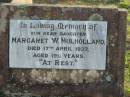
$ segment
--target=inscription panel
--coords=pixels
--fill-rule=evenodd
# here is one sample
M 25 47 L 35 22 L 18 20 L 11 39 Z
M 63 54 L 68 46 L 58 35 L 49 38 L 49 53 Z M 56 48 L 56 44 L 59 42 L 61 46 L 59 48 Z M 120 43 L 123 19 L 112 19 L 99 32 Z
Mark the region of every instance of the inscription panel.
M 10 25 L 9 46 L 9 66 L 12 68 L 46 68 L 67 69 L 88 69 L 105 70 L 106 62 L 106 50 L 107 26 L 107 22 L 103 21 L 78 21 L 56 20 L 10 20 Z

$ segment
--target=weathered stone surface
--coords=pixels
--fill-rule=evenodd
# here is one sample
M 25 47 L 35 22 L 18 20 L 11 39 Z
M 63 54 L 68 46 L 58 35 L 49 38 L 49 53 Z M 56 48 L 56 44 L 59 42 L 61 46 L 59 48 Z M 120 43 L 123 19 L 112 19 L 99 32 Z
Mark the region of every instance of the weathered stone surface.
M 6 82 L 6 85 L 12 92 L 16 91 L 20 91 L 27 90 L 30 92 L 44 95 L 45 96 L 49 96 L 53 95 L 58 96 L 64 96 L 66 95 L 80 97 L 123 97 L 123 76 L 124 68 L 123 70 L 124 62 L 124 54 L 125 40 L 126 18 L 127 14 L 126 11 L 122 11 L 116 8 L 110 9 L 112 8 L 99 8 L 77 7 L 64 6 L 44 5 L 35 5 L 29 6 L 23 5 L 19 6 L 15 5 L 1 5 L 0 8 L 0 63 L 0 83 L 5 82 Z M 14 69 L 8 68 L 8 52 L 9 46 L 8 42 L 9 28 L 9 20 L 11 19 L 39 19 L 43 20 L 47 19 L 54 20 L 81 20 L 79 21 L 85 20 L 85 21 L 93 19 L 97 20 L 98 19 L 103 20 L 108 22 L 108 33 L 107 40 L 108 38 L 107 53 L 107 63 L 106 61 L 107 66 L 105 71 L 89 70 L 67 70 L 45 69 Z M 4 80 L 3 78 L 2 76 L 4 76 Z M 97 18 L 94 17 L 97 16 Z
M 0 3 L 7 3 L 11 2 L 11 0 L 0 0 Z
M 32 4 L 34 2 L 31 0 L 12 0 L 11 3 L 22 4 Z

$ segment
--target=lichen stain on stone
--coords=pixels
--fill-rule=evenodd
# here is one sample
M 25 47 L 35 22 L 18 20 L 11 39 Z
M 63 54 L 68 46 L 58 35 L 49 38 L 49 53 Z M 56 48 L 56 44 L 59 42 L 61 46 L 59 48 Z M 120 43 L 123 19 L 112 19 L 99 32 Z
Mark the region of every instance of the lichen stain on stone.
M 108 39 L 109 37 L 109 41 L 113 41 L 114 40 L 114 36 L 113 35 L 109 35 Z
M 91 21 L 102 21 L 103 20 L 103 16 L 99 15 L 101 14 L 96 13 L 96 14 L 91 15 L 88 20 Z
M 77 9 L 72 11 L 76 11 L 80 13 L 81 11 L 82 13 L 82 9 L 80 8 L 75 8 Z
M 14 13 L 14 14 L 13 18 L 16 19 L 29 19 L 31 18 L 27 17 L 27 12 L 25 10 L 19 9 Z
M 31 78 L 33 82 L 44 83 L 54 83 L 57 75 L 55 74 L 57 74 L 56 70 L 48 71 L 44 71 L 33 69 L 30 73 Z
M 26 75 L 22 72 L 20 80 L 23 84 L 24 83 L 26 82 L 25 76 Z
M 9 9 L 6 7 L 3 6 L 1 7 L 0 8 L 1 15 L 0 20 L 0 37 L 3 31 L 4 33 L 6 31 L 7 23 L 7 19 L 6 19 L 9 13 Z
M 89 83 L 97 81 L 100 81 L 104 73 L 102 72 L 101 72 L 94 70 L 89 70 L 91 71 L 85 70 L 63 70 L 51 69 L 53 70 L 47 69 L 33 69 L 30 71 L 26 71 L 28 72 L 21 71 L 23 70 L 17 71 L 17 70 L 13 73 L 20 82 L 25 83 L 29 81 L 29 84 L 31 80 L 31 84 L 37 84 L 35 83 L 44 84 L 42 83 L 46 84 L 57 83 L 61 84 L 68 83 L 72 83 L 77 84 L 82 83 L 86 82 L 84 83 Z M 107 81 L 105 79 L 103 80 Z M 106 75 L 108 75 L 107 73 Z M 105 77 L 106 77 L 105 75 L 104 79 Z
M 36 20 L 41 19 L 36 15 L 29 17 L 34 20 Z
M 11 12 L 14 12 L 15 10 L 15 8 L 11 6 L 10 9 Z
M 61 78 L 60 80 L 63 80 L 65 82 L 70 82 L 70 78 L 71 70 L 68 70 L 64 71 L 59 71 L 64 73 L 61 75 L 60 74 Z
M 2 7 L 1 11 L 2 9 L 1 14 L 1 18 L 6 18 L 9 12 L 9 9 L 6 7 Z
M 33 69 L 30 73 L 30 74 L 32 81 L 36 81 L 36 80 L 39 76 L 39 72 L 35 69 Z
M 103 80 L 109 83 L 113 81 L 113 77 L 114 78 L 112 74 L 108 72 L 104 72 L 104 74 L 102 76 Z
M 118 33 L 116 31 L 115 34 L 116 38 L 118 35 Z
M 0 35 L 1 37 L 1 32 L 5 32 L 6 30 L 7 20 L 3 18 L 0 18 Z
M 59 70 L 57 71 L 56 72 L 55 78 L 54 78 L 56 82 L 60 82 L 60 80 L 64 80 L 63 76 L 64 78 L 64 74 L 63 71 Z
M 86 73 L 87 79 L 86 78 L 87 82 L 93 82 L 99 79 L 100 77 L 100 75 L 98 71 L 94 70 L 91 70 Z
M 46 79 L 48 83 L 50 82 L 51 84 L 53 79 L 52 72 L 47 72 L 47 77 L 46 78 L 48 79 Z
M 114 35 L 109 35 L 108 40 L 109 38 L 109 42 L 111 47 L 115 47 L 116 44 L 114 43 L 116 42 L 115 37 Z
M 55 78 L 57 74 L 57 72 L 54 68 L 52 71 L 52 77 Z
M 63 13 L 70 11 L 73 11 L 74 9 L 70 7 L 71 8 L 63 8 L 61 9 Z
M 73 70 L 70 75 L 71 75 L 71 81 L 72 79 L 74 83 L 77 83 L 77 78 L 78 80 L 77 75 L 77 71 L 75 70 Z
M 40 71 L 42 74 L 41 76 L 45 84 L 46 83 L 54 83 L 55 82 L 54 78 L 56 77 L 56 71 L 55 70 L 51 71 L 53 70 L 49 71 L 51 70 L 47 71 L 44 72 Z
M 116 45 L 113 43 L 111 43 L 111 46 L 114 47 Z
M 83 73 L 83 70 L 78 70 L 78 73 L 81 74 Z
M 112 79 L 110 75 L 107 75 L 105 78 L 107 82 L 111 82 Z
M 100 76 L 100 73 L 97 71 L 92 70 L 88 71 L 80 70 L 65 70 L 67 71 L 63 70 L 58 70 L 54 69 L 50 70 L 43 70 L 45 71 L 33 69 L 30 73 L 30 75 L 32 82 L 44 83 L 48 84 L 49 83 L 53 83 L 57 82 L 61 84 L 66 83 L 73 83 L 77 84 L 79 83 L 83 83 L 83 80 L 86 79 L 88 83 L 89 82 L 92 82 L 98 80 L 99 80 Z
M 27 6 L 23 5 L 20 5 L 15 7 L 18 7 L 16 8 L 22 10 L 26 10 Z
M 51 14 L 50 13 L 46 13 L 45 16 L 45 17 L 42 18 L 50 19 Z

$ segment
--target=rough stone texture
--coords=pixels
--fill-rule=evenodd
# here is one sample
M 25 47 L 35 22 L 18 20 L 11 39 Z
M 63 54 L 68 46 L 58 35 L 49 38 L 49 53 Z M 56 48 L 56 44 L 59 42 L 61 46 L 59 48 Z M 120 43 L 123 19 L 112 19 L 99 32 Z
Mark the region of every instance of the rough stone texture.
M 47 97 L 48 96 L 60 96 L 79 97 L 123 97 L 123 84 L 124 60 L 125 42 L 126 20 L 127 12 L 125 11 L 120 10 L 116 8 L 110 9 L 112 8 L 94 8 L 70 6 L 52 5 L 33 5 L 29 6 L 25 5 L 11 5 L 5 4 L 7 5 L 1 5 L 0 8 L 0 86 L 5 85 L 2 83 L 5 83 L 6 88 L 8 88 L 10 92 L 14 93 L 17 92 L 26 92 L 43 95 L 43 96 Z M 36 19 L 65 20 L 85 20 L 85 21 L 93 19 L 94 20 L 104 20 L 108 22 L 108 33 L 107 37 L 108 41 L 107 48 L 107 58 L 106 65 L 107 63 L 106 69 L 105 71 L 87 70 L 67 70 L 45 69 L 14 69 L 8 68 L 8 59 L 9 54 L 8 52 L 9 46 L 8 42 L 9 30 L 9 20 L 11 19 Z M 97 17 L 95 19 L 95 16 L 99 16 Z
M 0 0 L 0 3 L 10 3 L 12 1 L 10 0 Z
M 11 3 L 20 4 L 32 4 L 34 2 L 31 0 L 12 0 Z

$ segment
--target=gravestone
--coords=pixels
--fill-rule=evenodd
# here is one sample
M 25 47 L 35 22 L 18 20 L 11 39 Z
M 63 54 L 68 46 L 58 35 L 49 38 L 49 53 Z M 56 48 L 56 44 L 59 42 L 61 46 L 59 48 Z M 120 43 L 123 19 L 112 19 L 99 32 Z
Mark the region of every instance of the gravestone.
M 83 6 L 79 7 L 75 6 L 55 5 L 24 5 L 2 4 L 0 7 L 0 72 L 0 84 L 4 89 L 8 89 L 11 93 L 20 92 L 24 93 L 25 92 L 40 95 L 47 97 L 123 97 L 124 94 L 123 89 L 124 61 L 125 43 L 126 21 L 127 11 L 116 8 L 94 8 Z

